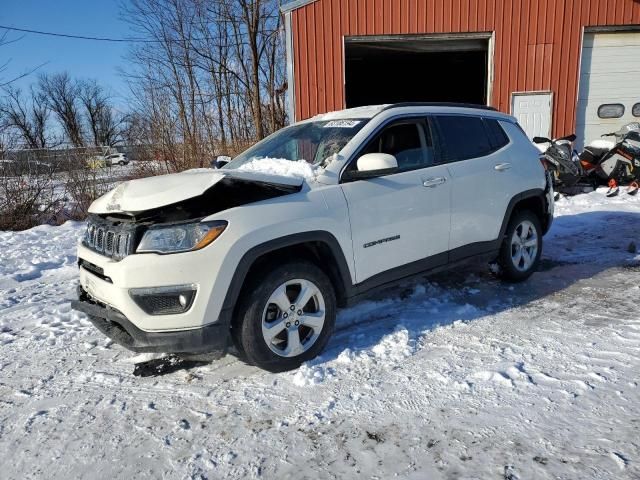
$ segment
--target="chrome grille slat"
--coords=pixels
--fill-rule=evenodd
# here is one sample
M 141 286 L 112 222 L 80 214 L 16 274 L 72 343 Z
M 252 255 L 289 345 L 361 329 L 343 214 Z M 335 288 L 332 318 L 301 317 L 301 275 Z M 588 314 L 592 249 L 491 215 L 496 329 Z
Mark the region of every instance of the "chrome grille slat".
M 133 224 L 129 224 L 122 222 L 112 223 L 99 217 L 90 217 L 88 221 L 83 243 L 86 247 L 95 252 L 115 260 L 120 260 L 133 253 L 135 233 L 139 227 Z
M 114 237 L 115 235 L 113 231 L 109 231 L 107 230 L 105 234 L 104 249 L 105 254 L 109 255 L 110 257 L 114 252 Z
M 129 250 L 129 241 L 130 235 L 128 234 L 120 234 L 119 237 L 119 242 L 118 255 L 122 257 L 126 256 L 126 255 Z
M 97 236 L 95 244 L 95 247 L 98 252 L 103 252 L 104 248 L 104 232 L 105 232 L 104 228 L 101 227 L 97 229 Z
M 87 228 L 86 238 L 86 242 L 87 246 L 91 247 L 94 245 L 95 239 L 95 229 L 96 229 L 95 225 L 89 224 Z

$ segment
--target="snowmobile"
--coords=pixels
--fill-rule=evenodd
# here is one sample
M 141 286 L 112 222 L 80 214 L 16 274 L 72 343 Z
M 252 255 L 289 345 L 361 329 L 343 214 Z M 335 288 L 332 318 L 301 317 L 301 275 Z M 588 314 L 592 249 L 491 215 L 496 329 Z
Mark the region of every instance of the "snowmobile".
M 627 182 L 628 186 L 627 194 L 632 195 L 637 195 L 640 185 L 640 123 L 634 121 L 624 126 L 618 131 L 602 135 L 602 137 L 615 137 L 615 140 L 607 140 L 599 139 L 586 146 L 580 157 L 580 164 L 585 176 L 594 175 L 603 181 L 608 182 L 609 189 L 607 193 L 608 197 L 618 196 L 620 190 L 619 185 Z
M 551 139 L 544 137 L 534 137 L 533 141 L 542 153 L 541 160 L 546 169 L 551 172 L 554 183 L 554 190 L 559 193 L 570 195 L 587 192 L 594 190 L 596 186 L 592 179 L 586 178 L 577 153 L 573 148 L 573 143 L 576 139 L 576 135 L 572 134 L 567 136 L 556 139 Z

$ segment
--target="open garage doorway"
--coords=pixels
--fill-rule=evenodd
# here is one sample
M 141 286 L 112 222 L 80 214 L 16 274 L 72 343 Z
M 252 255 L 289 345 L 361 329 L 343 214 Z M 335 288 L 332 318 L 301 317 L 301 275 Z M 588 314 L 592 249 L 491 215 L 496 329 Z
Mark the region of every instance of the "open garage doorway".
M 345 37 L 345 96 L 347 108 L 370 105 L 404 102 L 459 102 L 486 105 L 489 95 L 490 35 L 479 37 L 475 33 L 472 37 L 452 38 L 448 36 L 385 36 Z

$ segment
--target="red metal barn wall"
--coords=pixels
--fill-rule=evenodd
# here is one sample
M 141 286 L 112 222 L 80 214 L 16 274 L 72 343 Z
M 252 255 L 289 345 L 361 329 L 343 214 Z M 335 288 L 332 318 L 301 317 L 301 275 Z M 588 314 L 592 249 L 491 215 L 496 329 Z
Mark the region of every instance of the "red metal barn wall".
M 320 113 L 344 108 L 343 36 L 360 35 L 483 32 L 495 32 L 494 57 L 494 76 L 491 105 L 505 112 L 510 112 L 511 92 L 532 91 L 554 91 L 553 134 L 558 136 L 574 130 L 583 27 L 640 24 L 640 2 L 636 0 L 319 0 L 292 11 L 292 18 L 295 82 L 295 110 L 298 121 Z

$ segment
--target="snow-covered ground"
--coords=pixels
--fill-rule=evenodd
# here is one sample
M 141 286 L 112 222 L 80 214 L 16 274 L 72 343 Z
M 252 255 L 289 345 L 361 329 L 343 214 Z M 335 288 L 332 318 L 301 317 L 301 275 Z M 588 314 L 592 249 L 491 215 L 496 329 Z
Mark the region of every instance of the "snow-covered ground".
M 249 367 L 230 356 L 201 367 L 152 378 L 133 377 L 133 363 L 141 360 L 103 337 L 68 305 L 76 284 L 74 243 L 83 230 L 80 222 L 0 235 L 0 477 L 4 479 L 33 478 L 303 478 L 528 479 L 640 479 L 640 256 L 631 252 L 630 243 L 640 243 L 640 198 L 625 196 L 607 200 L 600 191 L 558 202 L 556 222 L 546 240 L 543 269 L 524 284 L 509 286 L 492 279 L 484 268 L 466 269 L 400 287 L 339 313 L 338 330 L 321 358 L 287 374 L 271 374 Z

